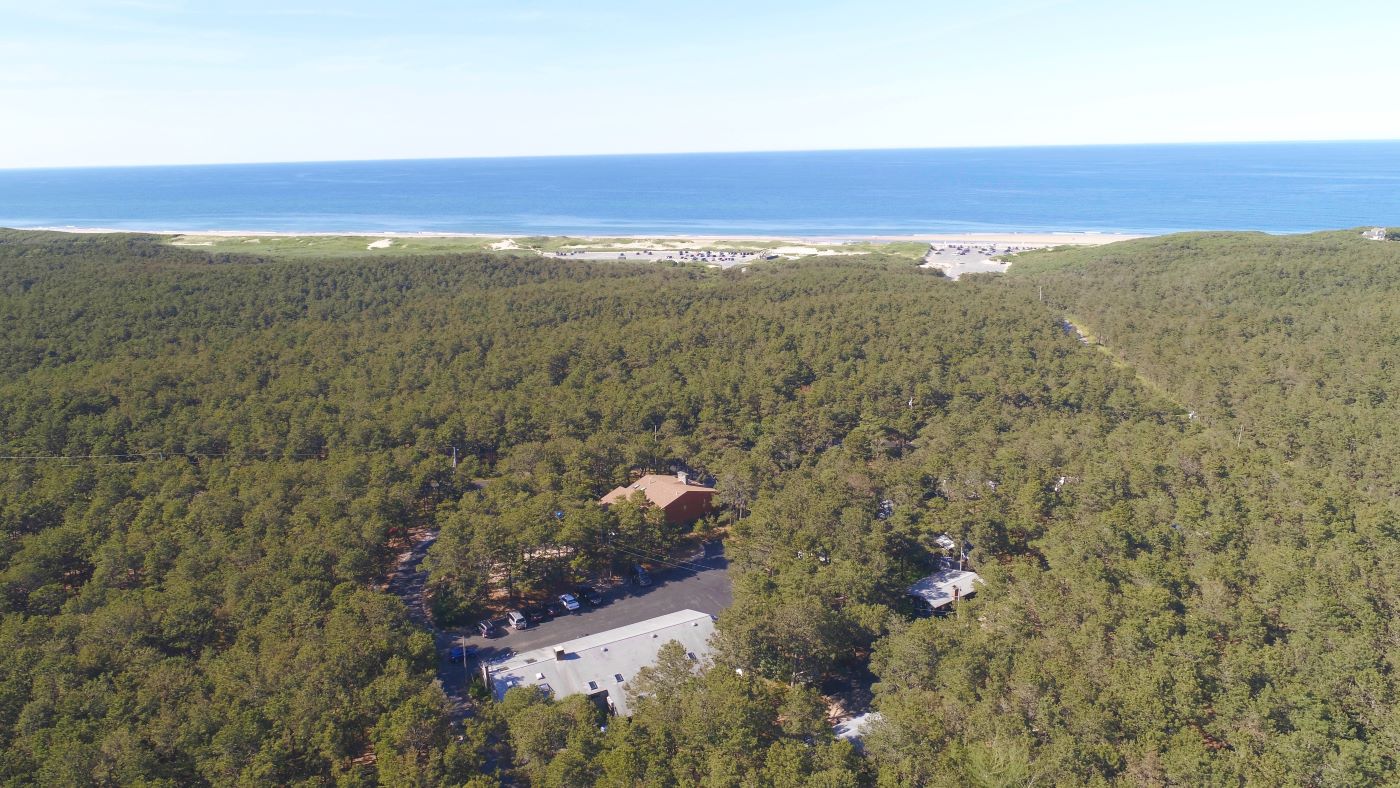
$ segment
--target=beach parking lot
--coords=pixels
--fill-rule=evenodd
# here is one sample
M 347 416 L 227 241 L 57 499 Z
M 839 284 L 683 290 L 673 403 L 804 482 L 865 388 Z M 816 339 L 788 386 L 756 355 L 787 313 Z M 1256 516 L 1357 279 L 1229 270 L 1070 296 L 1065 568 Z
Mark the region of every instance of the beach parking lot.
M 640 250 L 631 249 L 622 251 L 602 250 L 561 251 L 548 254 L 557 259 L 598 260 L 643 261 L 657 262 L 665 261 L 697 263 L 727 268 L 757 261 L 776 256 L 766 252 L 723 250 L 698 252 L 683 250 L 659 249 L 650 249 Z

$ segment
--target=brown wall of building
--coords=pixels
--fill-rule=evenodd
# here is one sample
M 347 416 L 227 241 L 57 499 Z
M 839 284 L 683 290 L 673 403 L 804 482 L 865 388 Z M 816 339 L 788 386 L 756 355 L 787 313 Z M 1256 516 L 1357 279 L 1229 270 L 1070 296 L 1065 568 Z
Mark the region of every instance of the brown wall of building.
M 689 522 L 702 516 L 712 510 L 712 502 L 713 492 L 697 491 L 686 493 L 671 503 L 664 511 L 668 522 L 677 524 Z

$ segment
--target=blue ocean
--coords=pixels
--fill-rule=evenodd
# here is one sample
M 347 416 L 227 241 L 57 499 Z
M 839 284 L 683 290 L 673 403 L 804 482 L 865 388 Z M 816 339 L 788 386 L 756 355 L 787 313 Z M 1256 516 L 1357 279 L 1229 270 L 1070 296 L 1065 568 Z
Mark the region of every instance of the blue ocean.
M 1045 231 L 1159 232 L 1220 229 L 1284 232 L 1400 223 L 1400 142 L 1348 142 L 953 149 L 555 157 L 62 169 L 0 170 L 0 226 L 173 230 L 474 232 L 512 234 L 700 234 L 841 236 L 962 232 Z

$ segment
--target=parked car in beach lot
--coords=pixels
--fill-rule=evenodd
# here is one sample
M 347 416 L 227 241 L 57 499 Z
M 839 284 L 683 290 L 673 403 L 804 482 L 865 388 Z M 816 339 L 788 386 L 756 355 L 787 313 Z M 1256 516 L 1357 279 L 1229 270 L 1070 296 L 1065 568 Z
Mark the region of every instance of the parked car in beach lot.
M 567 612 L 574 612 L 579 610 L 581 606 L 578 600 L 570 593 L 560 594 L 559 601 Z
M 512 610 L 507 616 L 510 627 L 517 630 L 522 630 L 528 628 L 531 622 L 522 611 Z
M 647 587 L 652 585 L 652 579 L 646 568 L 639 564 L 635 564 L 630 573 L 631 578 L 633 583 L 640 587 Z
M 477 630 L 481 636 L 489 639 L 499 636 L 501 632 L 494 622 L 490 620 L 483 620 L 477 624 Z
M 546 621 L 554 616 L 545 605 L 534 605 L 523 608 L 522 611 L 529 623 L 537 625 Z

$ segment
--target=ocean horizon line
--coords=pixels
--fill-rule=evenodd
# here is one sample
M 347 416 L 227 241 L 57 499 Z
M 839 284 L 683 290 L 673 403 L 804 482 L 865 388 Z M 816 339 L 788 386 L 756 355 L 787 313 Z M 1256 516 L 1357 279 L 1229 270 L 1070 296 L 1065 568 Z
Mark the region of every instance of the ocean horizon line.
M 1179 230 L 1160 232 L 1103 230 L 986 229 L 972 230 L 949 230 L 903 233 L 759 233 L 725 232 L 589 233 L 526 232 L 378 230 L 281 230 L 224 228 L 214 229 L 130 228 L 80 225 L 48 226 L 11 225 L 0 223 L 0 230 L 81 234 L 130 234 L 172 236 L 247 237 L 287 238 L 302 237 L 382 237 L 412 239 L 450 238 L 513 239 L 536 237 L 574 237 L 590 239 L 663 240 L 694 239 L 723 240 L 826 241 L 830 242 L 849 241 L 899 242 L 971 237 L 998 237 L 1061 236 L 1067 238 L 1110 238 L 1125 240 L 1191 232 L 1257 232 L 1275 235 L 1299 234 L 1313 231 L 1283 233 L 1258 230 Z
M 951 233 L 1102 232 L 1137 235 L 1226 230 L 1294 233 L 1400 223 L 1400 142 L 1180 144 L 1117 146 L 634 155 L 17 170 L 0 171 L 0 224 L 23 228 L 92 228 L 150 232 L 415 233 L 500 235 L 868 237 Z
M 279 159 L 214 162 L 147 162 L 141 163 L 11 166 L 0 166 L 0 173 L 14 172 L 246 167 L 269 166 L 395 164 L 449 162 L 538 161 L 592 159 L 610 159 L 835 154 L 1003 151 L 1079 150 L 1149 148 L 1181 148 L 1222 147 L 1399 144 L 1398 138 L 1331 139 L 1223 140 L 1144 142 L 1064 143 L 984 145 L 913 146 L 854 148 L 753 149 L 701 151 L 652 151 L 630 152 L 421 156 L 377 158 Z

